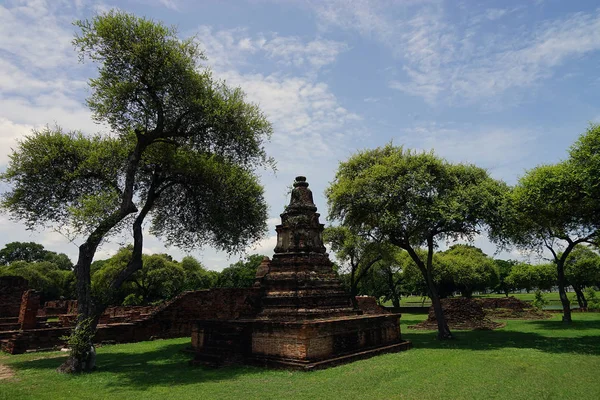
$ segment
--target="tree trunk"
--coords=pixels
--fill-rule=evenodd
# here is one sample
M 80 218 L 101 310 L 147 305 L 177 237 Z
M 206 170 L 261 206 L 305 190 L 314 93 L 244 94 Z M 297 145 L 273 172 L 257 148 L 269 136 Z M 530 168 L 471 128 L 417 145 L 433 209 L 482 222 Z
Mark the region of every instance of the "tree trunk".
M 92 300 L 90 267 L 98 247 L 105 235 L 128 215 L 138 211 L 133 201 L 133 185 L 137 168 L 143 151 L 147 145 L 138 141 L 134 152 L 130 155 L 126 177 L 126 181 L 120 208 L 101 222 L 80 247 L 78 261 L 75 267 L 76 281 L 76 289 L 78 305 L 78 314 L 77 323 L 71 335 L 71 339 L 77 339 L 77 345 L 70 344 L 72 349 L 69 358 L 58 368 L 59 372 L 68 373 L 89 372 L 95 369 L 96 354 L 93 342 L 99 318 L 106 308 L 106 304 L 94 304 Z M 143 210 L 135 221 L 140 227 L 136 227 L 134 222 L 134 246 L 139 246 L 141 254 L 141 242 L 135 234 L 137 230 L 141 231 L 141 223 L 151 207 L 156 197 L 155 193 L 151 190 Z M 115 286 L 113 281 L 111 288 L 111 294 Z
M 465 287 L 463 291 L 462 290 L 463 297 L 468 298 L 468 299 L 472 298 L 473 292 L 474 290 L 470 288 L 466 287 Z
M 350 295 L 353 308 L 358 309 L 358 302 L 356 298 L 357 292 L 357 290 L 356 271 L 357 266 L 353 265 L 351 267 L 350 289 Z
M 78 337 L 77 344 L 72 343 L 70 338 L 69 343 L 72 349 L 68 358 L 58 369 L 59 372 L 68 373 L 75 373 L 92 371 L 95 367 L 95 348 L 93 344 L 93 332 L 95 332 L 98 320 L 91 294 L 91 285 L 90 268 L 96 249 L 101 241 L 90 237 L 85 243 L 80 246 L 78 262 L 75 267 L 76 279 L 76 287 L 78 312 L 77 323 L 71 334 L 71 338 Z
M 404 246 L 398 246 L 405 249 L 419 268 L 426 282 L 430 299 L 431 299 L 438 327 L 438 339 L 441 340 L 451 339 L 453 338 L 444 315 L 439 295 L 432 276 L 433 242 L 433 237 L 427 238 L 428 248 L 427 263 L 425 264 L 411 246 L 406 242 L 402 243 Z
M 397 291 L 396 287 L 396 283 L 394 280 L 393 271 L 389 270 L 386 270 L 387 274 L 387 282 L 390 290 L 393 307 L 398 308 L 400 307 L 400 296 Z
M 438 329 L 438 339 L 441 340 L 452 339 L 453 337 L 451 333 L 443 312 L 443 310 L 440 299 L 435 290 L 430 290 L 430 293 L 429 293 L 436 318 Z
M 586 299 L 581 286 L 577 285 L 573 285 L 574 290 L 576 294 L 579 307 L 581 311 L 587 311 L 587 299 Z
M 566 256 L 558 260 L 557 263 L 558 280 L 559 294 L 563 309 L 563 314 L 562 321 L 566 324 L 570 324 L 572 321 L 571 315 L 570 302 L 566 293 L 565 286 L 566 281 L 564 271 L 564 259 Z

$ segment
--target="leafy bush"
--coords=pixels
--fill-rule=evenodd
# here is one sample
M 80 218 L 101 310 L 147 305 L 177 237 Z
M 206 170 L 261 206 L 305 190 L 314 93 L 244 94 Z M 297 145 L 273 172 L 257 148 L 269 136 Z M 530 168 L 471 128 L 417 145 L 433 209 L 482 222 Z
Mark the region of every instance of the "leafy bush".
M 58 368 L 58 372 L 69 373 L 85 371 L 90 371 L 95 364 L 96 351 L 92 343 L 92 340 L 95 334 L 95 329 L 93 326 L 93 318 L 87 318 L 80 323 L 76 328 L 72 330 L 71 335 L 62 339 L 67 339 L 67 343 L 70 348 L 70 356 L 65 363 Z
M 584 294 L 588 302 L 588 309 L 600 310 L 600 299 L 593 288 L 592 287 L 588 287 L 584 290 Z
M 544 306 L 549 304 L 549 302 L 544 296 L 542 292 L 539 289 L 535 291 L 535 297 L 533 302 L 533 306 L 538 309 L 542 309 Z

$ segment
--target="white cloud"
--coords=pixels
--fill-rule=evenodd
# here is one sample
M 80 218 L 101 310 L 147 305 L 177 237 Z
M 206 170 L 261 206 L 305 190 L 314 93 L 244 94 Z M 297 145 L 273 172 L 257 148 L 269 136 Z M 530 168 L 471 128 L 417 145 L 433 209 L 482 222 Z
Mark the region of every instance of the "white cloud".
M 515 172 L 522 169 L 529 163 L 529 159 L 534 150 L 531 145 L 537 137 L 537 133 L 527 130 L 512 130 L 493 127 L 489 128 L 468 126 L 446 126 L 432 122 L 420 124 L 405 130 L 403 135 L 398 138 L 397 145 L 405 145 L 409 148 L 416 148 L 428 151 L 432 149 L 439 155 L 453 162 L 467 162 L 488 169 L 495 178 L 503 179 L 509 182 L 516 180 Z
M 297 37 L 276 37 L 264 43 L 263 48 L 272 59 L 280 59 L 282 62 L 300 67 L 309 66 L 317 69 L 334 62 L 339 54 L 344 51 L 348 50 L 348 46 L 343 43 L 330 40 L 317 39 L 306 43 Z
M 506 9 L 492 8 L 485 11 L 485 17 L 490 20 L 495 20 L 501 18 L 508 13 L 508 10 Z
M 589 13 L 576 13 L 548 20 L 534 26 L 519 26 L 508 33 L 491 35 L 481 26 L 500 23 L 500 19 L 521 9 L 520 7 L 509 9 L 463 10 L 464 22 L 451 21 L 445 10 L 448 5 L 439 1 L 377 1 L 361 0 L 353 2 L 335 1 L 326 2 L 314 1 L 308 2 L 325 28 L 332 26 L 356 31 L 365 36 L 373 38 L 389 48 L 401 62 L 405 77 L 390 81 L 390 87 L 433 103 L 442 100 L 462 103 L 473 102 L 503 94 L 512 89 L 529 88 L 552 76 L 555 68 L 577 57 L 600 50 L 600 10 Z
M 41 95 L 36 98 L 31 100 L 17 97 L 6 98 L 0 97 L 0 101 L 2 104 L 2 116 L 13 123 L 40 126 L 57 124 L 67 130 L 81 130 L 87 133 L 93 133 L 101 130 L 103 128 L 92 121 L 90 111 L 84 107 L 82 103 L 76 99 L 70 98 L 57 92 L 55 96 L 51 96 Z
M 25 124 L 17 124 L 5 118 L 0 117 L 0 150 L 0 166 L 4 166 L 8 164 L 10 150 L 16 147 L 17 143 L 17 140 L 27 134 L 31 133 L 33 126 Z
M 178 10 L 179 8 L 178 1 L 174 0 L 159 0 L 158 2 L 165 7 L 174 10 Z
M 335 164 L 335 156 L 345 149 L 344 139 L 353 134 L 353 124 L 361 120 L 360 116 L 342 106 L 327 84 L 319 81 L 318 69 L 335 61 L 336 56 L 347 47 L 343 43 L 319 39 L 303 40 L 297 37 L 281 37 L 273 34 L 269 36 L 262 34 L 251 36 L 243 29 L 215 31 L 212 27 L 203 26 L 199 28 L 202 45 L 217 78 L 224 79 L 228 85 L 242 87 L 249 101 L 257 103 L 274 126 L 273 140 L 268 147 L 270 154 L 285 158 L 285 163 L 278 166 L 280 172 L 302 171 L 310 172 L 308 167 L 322 161 L 330 165 Z M 276 70 L 270 73 L 243 72 L 249 60 L 265 57 L 278 61 Z M 309 65 L 308 70 L 299 67 Z
M 274 249 L 277 243 L 277 236 L 273 235 L 266 238 L 260 241 L 254 245 L 249 247 L 246 252 L 248 254 L 263 254 L 271 257 Z
M 43 68 L 59 67 L 72 62 L 72 31 L 65 29 L 65 21 L 71 22 L 72 18 L 68 13 L 69 9 L 64 2 L 49 2 L 41 0 L 32 1 L 10 2 L 14 7 L 9 8 L 0 4 L 0 51 L 4 53 L 3 59 L 16 57 L 23 62 L 23 67 L 32 68 L 36 66 Z M 61 13 L 55 12 L 60 7 Z
M 308 41 L 296 36 L 282 37 L 273 33 L 250 36 L 246 30 L 242 28 L 214 31 L 212 27 L 206 26 L 200 26 L 196 32 L 201 46 L 208 58 L 208 64 L 215 68 L 228 68 L 244 66 L 248 63 L 248 56 L 260 52 L 268 58 L 284 65 L 302 68 L 307 68 L 312 72 L 333 63 L 339 54 L 350 49 L 345 43 L 318 38 Z

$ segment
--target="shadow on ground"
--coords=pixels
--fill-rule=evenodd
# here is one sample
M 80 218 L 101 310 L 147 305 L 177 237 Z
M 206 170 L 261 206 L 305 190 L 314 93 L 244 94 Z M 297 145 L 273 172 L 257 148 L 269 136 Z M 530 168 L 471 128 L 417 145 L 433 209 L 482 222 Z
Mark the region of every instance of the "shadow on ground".
M 413 348 L 455 349 L 483 351 L 507 348 L 514 348 L 533 349 L 551 353 L 600 355 L 600 335 L 587 335 L 584 331 L 595 330 L 600 331 L 600 320 L 594 320 L 574 321 L 572 325 L 567 326 L 559 320 L 534 320 L 525 322 L 534 329 L 547 330 L 546 334 L 513 330 L 506 328 L 494 330 L 453 331 L 455 339 L 447 341 L 439 341 L 436 337 L 436 331 L 417 331 L 409 329 L 403 329 L 403 338 L 413 341 Z M 569 335 L 557 335 L 561 332 L 565 332 Z M 408 319 L 408 325 L 412 325 L 412 321 Z M 421 320 L 415 320 L 416 324 Z
M 530 323 L 540 329 L 551 330 L 563 330 L 567 329 L 576 331 L 593 329 L 600 330 L 600 319 L 594 320 L 578 320 L 576 315 L 573 317 L 574 321 L 570 325 L 566 325 L 560 320 L 540 320 L 530 321 Z
M 190 344 L 166 344 L 150 351 L 140 353 L 136 352 L 99 352 L 97 360 L 97 370 L 92 374 L 109 374 L 103 389 L 116 390 L 123 388 L 142 390 L 149 387 L 194 384 L 206 382 L 215 382 L 234 379 L 239 375 L 257 374 L 261 372 L 260 368 L 245 366 L 231 366 L 223 368 L 214 368 L 190 366 L 188 362 L 193 357 L 180 351 Z M 34 369 L 40 371 L 53 372 L 67 357 L 54 357 L 6 363 L 16 371 Z M 67 376 L 66 379 L 86 380 L 86 374 Z
M 99 380 L 94 379 L 100 390 L 117 391 L 130 390 L 143 390 L 161 385 L 165 387 L 224 381 L 235 379 L 242 375 L 261 375 L 266 371 L 260 368 L 245 366 L 233 366 L 217 369 L 190 366 L 188 362 L 191 356 L 180 351 L 190 344 L 166 342 L 162 343 L 154 343 L 151 350 L 145 351 L 137 345 L 108 347 L 100 349 L 97 361 L 98 371 L 93 373 L 103 377 Z M 451 349 L 481 351 L 487 351 L 505 348 L 534 349 L 551 353 L 600 355 L 600 320 L 578 321 L 568 328 L 563 325 L 561 321 L 551 320 L 526 321 L 522 326 L 527 329 L 520 330 L 507 328 L 490 331 L 454 331 L 456 339 L 449 341 L 437 341 L 434 331 L 416 331 L 405 328 L 405 324 L 413 324 L 422 321 L 424 317 L 406 315 L 403 319 L 403 338 L 413 341 L 414 351 L 421 349 Z M 16 371 L 35 370 L 36 373 L 53 373 L 66 357 L 53 355 L 47 358 L 13 361 L 7 358 L 3 363 L 8 365 Z M 69 381 L 69 385 L 83 385 L 92 380 L 86 374 L 60 377 Z M 527 332 L 531 330 L 541 330 L 541 333 Z M 599 335 L 594 335 L 593 329 L 599 330 Z

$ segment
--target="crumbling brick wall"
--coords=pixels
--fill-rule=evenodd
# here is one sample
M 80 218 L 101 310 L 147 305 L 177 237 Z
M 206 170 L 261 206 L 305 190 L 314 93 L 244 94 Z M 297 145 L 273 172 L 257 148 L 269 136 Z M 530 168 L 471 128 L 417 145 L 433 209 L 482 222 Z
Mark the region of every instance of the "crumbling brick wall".
M 385 314 L 390 312 L 386 308 L 381 306 L 377 304 L 375 297 L 371 296 L 356 296 L 357 304 L 359 309 L 365 314 Z
M 20 330 L 34 329 L 37 324 L 37 313 L 39 308 L 40 302 L 40 294 L 34 290 L 30 289 L 23 293 L 21 303 L 18 323 L 20 324 Z
M 38 311 L 38 316 L 54 316 L 66 314 L 77 314 L 77 300 L 55 300 L 45 302 L 44 307 Z
M 172 300 L 156 308 L 148 315 L 141 315 L 139 320 L 99 325 L 96 337 L 96 342 L 114 342 L 118 343 L 135 342 L 158 338 L 191 337 L 192 328 L 196 320 L 222 320 L 244 318 L 249 318 L 255 316 L 259 309 L 260 289 L 250 288 L 246 289 L 216 289 L 184 292 Z M 71 327 L 57 327 L 22 331 L 13 341 L 2 346 L 4 350 L 16 354 L 32 349 L 40 348 L 44 349 L 64 345 L 62 337 L 69 334 Z M 112 314 L 125 313 L 125 307 L 117 307 Z M 65 319 L 74 318 L 74 315 L 61 315 Z
M 19 316 L 22 297 L 23 293 L 28 289 L 28 281 L 22 277 L 16 276 L 5 276 L 0 278 L 0 318 L 17 317 Z
M 226 320 L 255 317 L 259 310 L 260 290 L 255 288 L 228 288 L 226 289 L 217 289 L 203 290 L 183 293 L 171 301 L 159 307 L 146 319 L 139 324 L 144 327 L 147 337 L 180 337 L 190 335 L 195 321 L 202 320 Z

